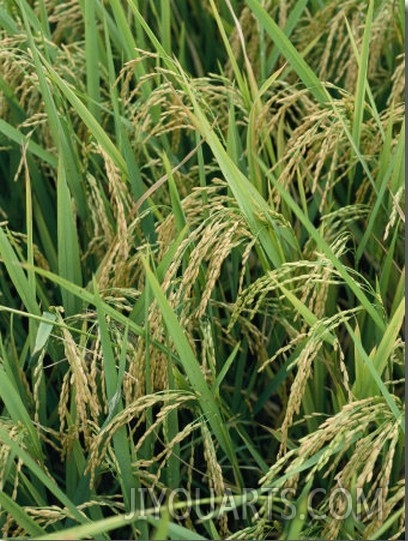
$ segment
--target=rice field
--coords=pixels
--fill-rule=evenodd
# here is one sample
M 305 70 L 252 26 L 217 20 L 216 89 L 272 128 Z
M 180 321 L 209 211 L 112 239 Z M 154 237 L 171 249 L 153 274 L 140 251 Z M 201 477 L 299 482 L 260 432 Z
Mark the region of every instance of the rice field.
M 405 539 L 404 263 L 405 189 L 405 3 L 393 0 L 0 0 L 0 536 L 5 539 L 257 539 Z

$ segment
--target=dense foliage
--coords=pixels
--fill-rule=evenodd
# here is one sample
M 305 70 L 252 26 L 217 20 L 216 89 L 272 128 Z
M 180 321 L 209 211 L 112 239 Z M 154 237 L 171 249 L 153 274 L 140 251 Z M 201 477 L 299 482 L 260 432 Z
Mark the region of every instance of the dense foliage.
M 404 2 L 395 0 L 218 0 L 0 0 L 0 536 L 44 539 L 121 538 L 189 539 L 385 539 L 404 539 L 404 241 Z M 201 521 L 199 509 L 208 511 L 211 497 L 217 510 Z M 154 497 L 162 503 L 157 514 Z

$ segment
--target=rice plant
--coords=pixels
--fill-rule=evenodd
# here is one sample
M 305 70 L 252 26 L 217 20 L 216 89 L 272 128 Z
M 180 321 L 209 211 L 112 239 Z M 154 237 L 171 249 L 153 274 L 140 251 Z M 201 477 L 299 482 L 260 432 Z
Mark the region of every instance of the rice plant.
M 3 0 L 0 4 L 0 520 L 1 538 L 70 539 L 404 539 L 404 247 L 405 5 L 399 0 L 344 1 L 328 0 L 199 0 Z

